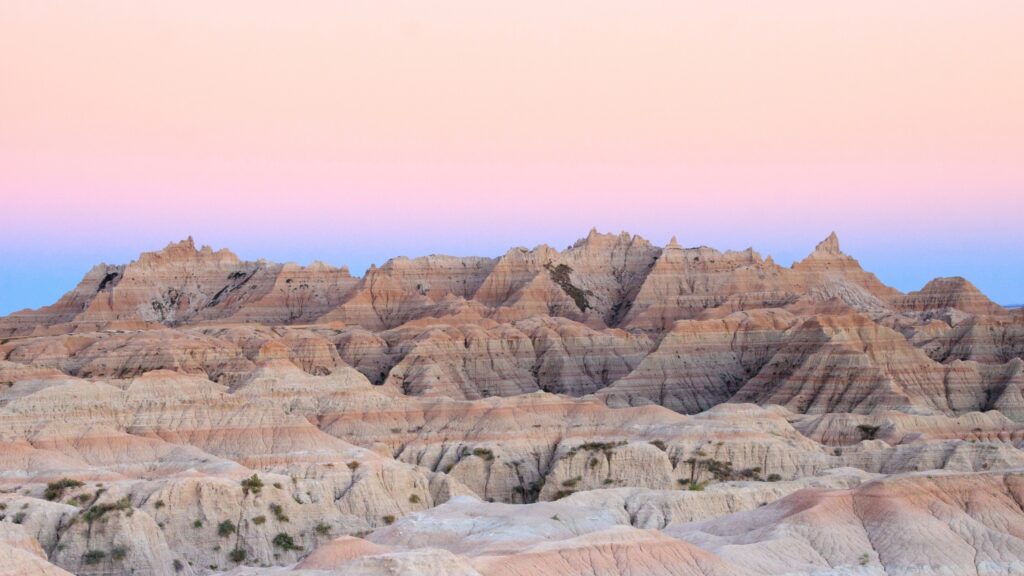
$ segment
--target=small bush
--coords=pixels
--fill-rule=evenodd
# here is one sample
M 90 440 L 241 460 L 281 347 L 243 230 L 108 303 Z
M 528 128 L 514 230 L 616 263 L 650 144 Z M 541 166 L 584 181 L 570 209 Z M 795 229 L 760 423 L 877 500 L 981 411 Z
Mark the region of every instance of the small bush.
M 279 522 L 289 522 L 289 517 L 284 514 L 282 506 L 273 502 L 269 507 L 271 511 Z
M 862 424 L 857 426 L 858 431 L 860 432 L 863 440 L 873 440 L 875 439 L 880 428 L 879 426 L 868 425 L 866 424 Z
M 382 517 L 382 521 L 387 525 L 390 525 L 394 523 L 396 519 L 394 515 L 386 515 Z
M 95 504 L 84 512 L 84 519 L 91 524 L 91 523 L 108 513 L 113 512 L 131 509 L 131 503 L 127 496 L 114 503 Z
M 254 494 L 259 494 L 264 486 L 264 484 L 255 472 L 252 476 L 241 481 L 241 485 L 243 489 L 243 494 L 247 495 L 251 492 Z
M 253 523 L 257 525 L 261 525 L 265 523 L 267 518 L 263 515 L 258 515 L 252 519 Z
M 562 482 L 562 487 L 574 487 L 583 479 L 579 476 L 575 477 Z
M 175 572 L 179 572 L 183 570 L 184 569 L 184 565 L 180 559 L 174 559 L 172 563 L 172 566 L 175 571 Z
M 481 458 L 487 461 L 493 461 L 495 457 L 493 453 L 490 449 L 484 448 L 475 448 L 472 452 L 473 455 Z
M 106 552 L 99 550 L 89 550 L 83 554 L 83 561 L 87 564 L 92 565 L 100 563 L 106 556 Z
M 331 530 L 331 526 L 325 523 L 321 522 L 314 527 L 316 533 L 320 535 L 326 535 L 330 534 Z
M 276 482 L 272 484 L 274 485 L 273 486 L 278 489 L 283 489 L 282 483 Z
M 20 511 L 13 516 L 12 520 L 14 524 L 22 524 L 26 517 L 26 512 Z
M 782 476 L 776 473 L 772 474 L 768 475 L 766 479 L 769 482 L 777 482 L 782 480 Z
M 44 493 L 44 497 L 46 500 L 53 501 L 60 499 L 66 489 L 73 488 L 77 488 L 83 486 L 83 482 L 68 478 L 64 478 L 62 479 L 48 484 Z
M 689 490 L 692 491 L 704 491 L 706 485 L 707 484 L 698 482 L 694 482 L 689 485 Z
M 347 466 L 350 470 L 354 471 L 360 467 L 360 463 L 357 461 L 353 460 L 353 461 L 348 462 Z
M 559 500 L 572 494 L 576 492 L 573 490 L 559 490 L 553 495 L 553 500 Z
M 230 552 L 229 556 L 232 561 L 236 563 L 241 563 L 246 559 L 247 555 L 246 550 L 239 548 L 235 548 Z
M 201 520 L 197 519 L 193 522 L 193 527 L 196 528 L 200 528 L 203 526 L 203 522 Z
M 119 546 L 112 549 L 111 552 L 111 558 L 116 561 L 122 560 L 126 557 L 127 553 L 127 548 Z
M 221 537 L 227 537 L 236 532 L 236 527 L 234 523 L 230 520 L 226 520 L 218 524 L 218 535 Z
M 409 501 L 410 503 L 417 504 L 421 502 L 421 498 L 416 494 L 413 494 L 409 496 Z
M 154 508 L 157 509 L 161 509 L 165 507 L 165 502 L 162 500 L 157 500 L 154 504 Z
M 272 543 L 276 546 L 285 550 L 302 550 L 302 547 L 296 545 L 292 537 L 288 533 L 280 532 L 273 538 Z

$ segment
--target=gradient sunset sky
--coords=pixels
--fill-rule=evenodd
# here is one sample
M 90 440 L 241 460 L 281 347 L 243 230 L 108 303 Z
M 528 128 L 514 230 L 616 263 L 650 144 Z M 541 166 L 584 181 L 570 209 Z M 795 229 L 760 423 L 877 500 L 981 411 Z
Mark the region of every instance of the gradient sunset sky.
M 513 246 L 547 243 L 561 249 L 590 230 L 636 232 L 661 245 L 676 234 L 682 244 L 738 249 L 750 246 L 786 265 L 835 229 L 846 252 L 900 290 L 917 289 L 933 276 L 963 275 L 1004 305 L 1024 301 L 1024 1 L 788 1 L 762 2 L 458 1 L 87 1 L 3 0 L 0 14 L 0 314 L 53 302 L 97 262 L 119 263 L 192 234 L 198 243 L 230 248 L 244 258 L 346 264 L 356 273 L 391 256 L 435 253 L 498 255 Z

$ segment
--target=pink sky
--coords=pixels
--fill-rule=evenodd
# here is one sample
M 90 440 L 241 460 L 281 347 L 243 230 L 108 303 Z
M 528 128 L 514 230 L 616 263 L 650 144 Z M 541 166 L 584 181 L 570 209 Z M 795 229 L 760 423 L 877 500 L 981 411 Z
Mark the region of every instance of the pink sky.
M 850 251 L 891 284 L 910 290 L 931 276 L 964 274 L 1000 301 L 1024 300 L 1024 233 L 1024 3 L 1018 1 L 706 2 L 428 2 L 97 1 L 65 2 L 7 0 L 0 4 L 0 277 L 0 313 L 53 300 L 96 260 L 123 260 L 186 235 L 254 257 L 351 263 L 354 272 L 389 255 L 437 252 L 496 255 L 510 245 L 566 244 L 591 228 L 634 231 L 662 243 L 676 233 L 682 242 L 737 249 L 752 245 L 783 260 L 801 255 L 834 228 Z

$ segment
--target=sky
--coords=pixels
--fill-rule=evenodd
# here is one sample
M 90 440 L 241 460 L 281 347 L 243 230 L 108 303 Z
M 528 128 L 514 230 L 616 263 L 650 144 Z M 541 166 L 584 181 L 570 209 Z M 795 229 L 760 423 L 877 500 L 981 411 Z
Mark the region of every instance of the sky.
M 634 232 L 662 245 L 674 234 L 682 245 L 756 250 L 788 265 L 835 229 L 845 250 L 889 284 L 907 292 L 938 276 L 964 275 L 1000 304 L 1024 303 L 1024 2 L 779 0 L 774 2 L 448 1 L 94 1 L 4 0 L 0 10 L 0 313 L 52 303 L 97 262 L 121 263 L 185 237 L 253 259 L 346 264 L 356 274 L 393 256 L 438 253 L 497 256 L 514 246 L 566 246 L 592 229 Z

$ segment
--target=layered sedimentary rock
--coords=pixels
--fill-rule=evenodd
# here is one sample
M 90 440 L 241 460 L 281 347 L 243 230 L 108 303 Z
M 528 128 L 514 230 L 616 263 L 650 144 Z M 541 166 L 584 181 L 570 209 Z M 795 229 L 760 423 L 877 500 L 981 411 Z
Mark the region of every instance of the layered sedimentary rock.
M 356 279 L 344 267 L 247 262 L 186 240 L 122 266 L 98 266 L 55 305 L 0 318 L 0 573 L 184 575 L 460 574 L 477 575 L 645 573 L 665 575 L 1011 573 L 1021 572 L 1020 470 L 1024 468 L 1024 313 L 996 306 L 964 279 L 943 277 L 906 296 L 886 286 L 842 251 L 834 234 L 789 268 L 755 252 L 654 245 L 638 236 L 592 233 L 564 250 L 514 248 L 498 258 L 433 256 L 394 259 Z

